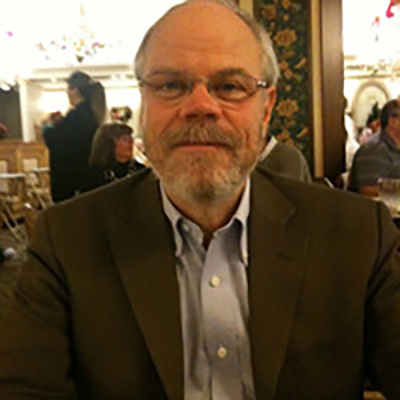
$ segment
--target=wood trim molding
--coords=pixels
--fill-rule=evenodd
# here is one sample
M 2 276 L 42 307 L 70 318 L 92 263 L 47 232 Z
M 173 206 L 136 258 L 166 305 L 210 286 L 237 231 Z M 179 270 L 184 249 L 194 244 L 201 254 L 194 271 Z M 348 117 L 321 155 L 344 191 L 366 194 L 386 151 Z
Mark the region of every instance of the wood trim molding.
M 342 5 L 341 0 L 328 0 L 330 1 L 319 0 L 320 12 L 320 25 L 321 45 L 320 49 L 321 81 L 322 131 L 323 159 L 323 174 L 334 181 L 344 171 L 345 165 L 345 150 L 344 109 L 344 65 L 342 31 Z
M 345 163 L 345 134 L 343 116 L 344 68 L 342 32 L 342 5 L 341 0 L 310 0 L 310 31 L 309 56 L 311 72 L 309 81 L 310 89 L 310 130 L 312 134 L 313 170 L 316 177 L 326 176 L 333 181 L 344 171 Z M 253 12 L 256 18 L 259 19 L 260 7 L 260 0 L 253 0 Z
M 310 115 L 312 127 L 313 159 L 313 173 L 315 177 L 320 178 L 324 177 L 323 133 L 323 126 L 322 122 L 323 118 L 322 107 L 322 77 L 320 51 L 321 47 L 321 25 L 320 0 L 310 0 L 310 8 L 311 12 L 310 21 L 311 40 L 309 55 L 311 70 L 311 91 L 311 111 Z

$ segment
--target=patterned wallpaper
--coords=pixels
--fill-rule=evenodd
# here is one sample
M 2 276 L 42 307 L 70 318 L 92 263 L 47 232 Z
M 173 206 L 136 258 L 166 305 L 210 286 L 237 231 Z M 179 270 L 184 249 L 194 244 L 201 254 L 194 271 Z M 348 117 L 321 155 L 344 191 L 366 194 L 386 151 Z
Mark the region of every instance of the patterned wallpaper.
M 256 0 L 258 9 L 256 13 L 270 35 L 273 41 L 280 67 L 281 75 L 278 85 L 278 99 L 270 126 L 270 132 L 280 140 L 296 145 L 304 154 L 310 162 L 312 155 L 309 110 L 310 93 L 308 59 L 309 29 L 310 4 L 309 0 Z

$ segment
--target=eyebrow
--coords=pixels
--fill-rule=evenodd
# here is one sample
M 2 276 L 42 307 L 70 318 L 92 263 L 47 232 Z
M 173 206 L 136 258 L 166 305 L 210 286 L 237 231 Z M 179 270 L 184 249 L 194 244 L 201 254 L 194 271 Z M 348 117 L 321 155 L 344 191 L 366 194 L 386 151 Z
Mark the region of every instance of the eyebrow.
M 194 74 L 192 74 L 182 69 L 165 67 L 157 69 L 156 69 L 152 71 L 145 75 L 145 76 L 162 74 L 183 75 L 187 75 L 194 76 Z M 242 68 L 237 68 L 232 67 L 228 68 L 216 71 L 212 76 L 228 76 L 238 74 L 250 75 L 249 72 Z

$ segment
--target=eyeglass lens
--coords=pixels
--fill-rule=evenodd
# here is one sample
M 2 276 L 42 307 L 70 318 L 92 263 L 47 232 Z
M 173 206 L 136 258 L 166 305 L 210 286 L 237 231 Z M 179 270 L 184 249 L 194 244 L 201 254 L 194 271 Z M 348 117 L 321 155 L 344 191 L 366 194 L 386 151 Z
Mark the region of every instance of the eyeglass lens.
M 219 99 L 227 101 L 238 101 L 243 100 L 253 95 L 259 89 L 259 81 L 253 77 L 239 72 L 234 74 L 217 74 L 205 80 L 207 84 L 208 91 Z M 204 80 L 188 75 L 179 73 L 170 73 L 155 73 L 142 81 L 142 84 L 150 87 L 156 96 L 165 99 L 177 99 L 191 93 L 197 83 Z

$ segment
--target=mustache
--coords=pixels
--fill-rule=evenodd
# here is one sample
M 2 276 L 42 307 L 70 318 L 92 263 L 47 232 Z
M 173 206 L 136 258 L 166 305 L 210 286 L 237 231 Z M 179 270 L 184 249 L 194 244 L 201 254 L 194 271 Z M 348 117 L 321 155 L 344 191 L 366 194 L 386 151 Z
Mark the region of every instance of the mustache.
M 174 131 L 166 131 L 160 138 L 164 146 L 165 146 L 169 149 L 180 146 L 187 145 L 214 145 L 226 147 L 232 149 L 237 148 L 241 142 L 239 135 L 234 132 L 225 130 L 214 123 L 189 123 L 181 129 Z

